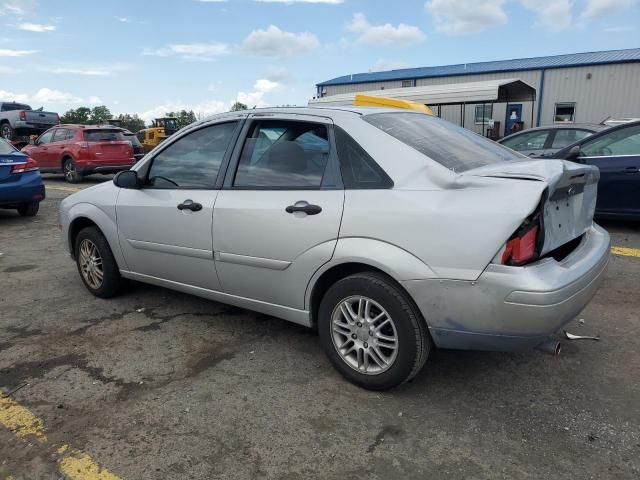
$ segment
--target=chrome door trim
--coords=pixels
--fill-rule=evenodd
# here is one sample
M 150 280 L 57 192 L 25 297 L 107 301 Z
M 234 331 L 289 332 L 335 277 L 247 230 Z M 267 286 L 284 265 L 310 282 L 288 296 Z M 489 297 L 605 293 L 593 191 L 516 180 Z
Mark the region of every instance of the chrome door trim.
M 156 243 L 130 239 L 126 240 L 133 248 L 183 256 L 198 258 L 209 260 L 213 260 L 213 252 L 210 250 L 205 250 L 179 246 Z
M 282 271 L 288 268 L 292 262 L 286 261 L 266 258 L 249 256 L 222 252 L 214 252 L 214 257 L 216 261 L 243 265 L 260 268 L 263 268 Z

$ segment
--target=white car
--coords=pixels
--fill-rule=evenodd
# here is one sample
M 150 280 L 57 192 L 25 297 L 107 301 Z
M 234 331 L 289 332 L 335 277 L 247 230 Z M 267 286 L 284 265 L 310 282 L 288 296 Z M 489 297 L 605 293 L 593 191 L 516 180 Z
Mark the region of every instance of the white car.
M 183 129 L 155 149 L 129 171 L 119 173 L 113 181 L 78 192 L 62 201 L 60 216 L 65 242 L 89 291 L 100 297 L 115 296 L 125 278 L 146 282 L 280 317 L 318 330 L 321 343 L 335 367 L 351 381 L 368 389 L 386 389 L 405 382 L 420 371 L 434 345 L 441 348 L 509 350 L 537 347 L 580 312 L 598 289 L 609 255 L 609 235 L 592 221 L 599 175 L 597 168 L 558 160 L 532 160 L 439 118 L 410 111 L 346 107 L 263 109 L 217 115 Z

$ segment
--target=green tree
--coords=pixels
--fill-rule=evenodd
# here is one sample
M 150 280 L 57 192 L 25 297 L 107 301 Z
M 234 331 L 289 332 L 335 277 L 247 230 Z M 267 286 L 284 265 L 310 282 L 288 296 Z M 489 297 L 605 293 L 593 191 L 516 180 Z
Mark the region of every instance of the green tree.
M 106 106 L 102 105 L 101 106 L 97 106 L 92 109 L 89 121 L 90 124 L 95 124 L 108 123 L 108 120 L 112 118 L 112 115 L 109 109 Z
M 135 133 L 140 130 L 145 128 L 145 122 L 136 114 L 130 115 L 132 114 L 119 114 L 116 118 L 122 122 L 121 124 L 122 128 L 124 128 L 130 131 Z
M 230 110 L 233 111 L 237 111 L 246 110 L 248 109 L 247 105 L 242 103 L 238 101 L 236 101 L 232 106 Z
M 76 109 L 71 109 L 64 113 L 60 119 L 61 123 L 70 124 L 78 124 L 85 125 L 90 123 L 91 109 L 84 107 L 79 107 Z
M 177 128 L 180 129 L 196 121 L 197 119 L 195 114 L 193 110 L 187 111 L 184 109 L 178 112 L 169 112 L 165 115 L 168 117 L 176 117 Z

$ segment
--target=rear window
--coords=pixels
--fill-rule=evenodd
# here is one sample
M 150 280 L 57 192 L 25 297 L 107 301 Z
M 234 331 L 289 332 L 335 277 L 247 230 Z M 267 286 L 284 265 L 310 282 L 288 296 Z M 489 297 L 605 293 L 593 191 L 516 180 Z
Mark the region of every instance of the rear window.
M 436 117 L 422 114 L 399 112 L 366 115 L 362 119 L 451 170 L 455 172 L 462 172 L 475 168 L 506 161 L 521 160 L 526 157 L 468 130 Z
M 0 138 L 0 155 L 10 154 L 16 151 L 17 151 L 13 146 L 3 139 Z
M 97 129 L 93 129 L 84 131 L 84 140 L 88 142 L 113 141 L 121 141 L 125 140 L 124 136 L 121 130 Z
M 124 134 L 124 139 L 131 142 L 133 146 L 139 147 L 142 146 L 135 134 L 131 133 L 129 134 Z
M 31 110 L 30 106 L 24 104 L 10 103 L 4 103 L 6 104 L 2 104 L 2 106 L 1 110 L 4 111 L 26 110 Z

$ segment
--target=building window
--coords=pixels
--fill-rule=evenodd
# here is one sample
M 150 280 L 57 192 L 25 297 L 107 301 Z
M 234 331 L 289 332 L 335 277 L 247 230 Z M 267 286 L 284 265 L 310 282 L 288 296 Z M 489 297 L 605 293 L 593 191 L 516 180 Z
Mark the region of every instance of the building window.
M 413 87 L 414 85 L 414 81 L 412 80 L 403 80 L 402 83 L 402 87 L 404 88 L 409 87 Z
M 575 103 L 556 103 L 555 106 L 554 123 L 564 123 L 566 122 L 570 123 L 574 122 L 575 118 Z
M 475 124 L 489 124 L 492 119 L 493 113 L 493 105 L 475 105 Z

